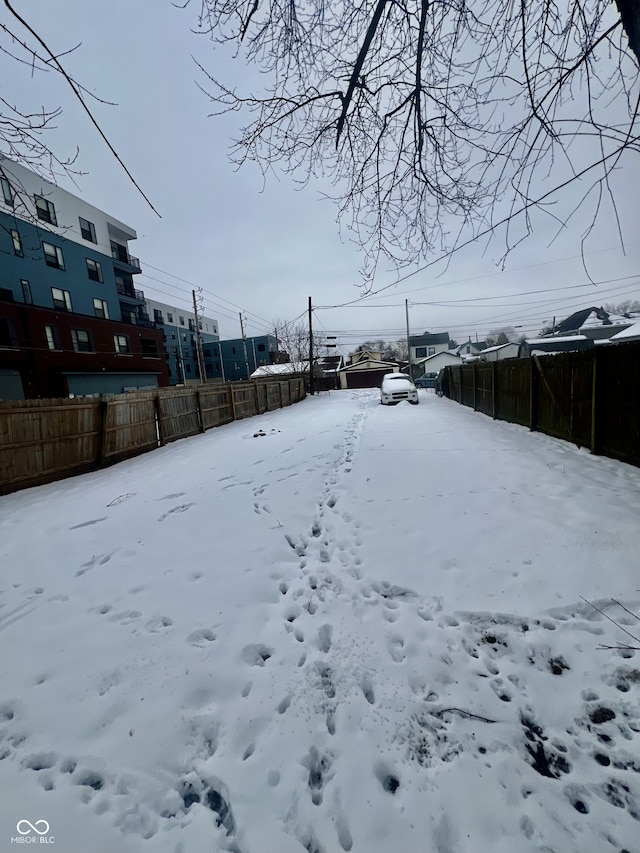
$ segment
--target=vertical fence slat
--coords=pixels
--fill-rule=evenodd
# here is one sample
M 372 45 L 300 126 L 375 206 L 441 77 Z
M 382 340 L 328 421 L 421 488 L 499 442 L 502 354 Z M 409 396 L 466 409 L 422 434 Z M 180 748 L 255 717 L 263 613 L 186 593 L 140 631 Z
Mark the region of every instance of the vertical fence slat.
M 230 383 L 184 388 L 158 389 L 92 398 L 8 401 L 0 403 L 0 495 L 49 482 L 118 462 L 176 440 L 243 417 L 248 417 L 304 399 L 304 387 L 299 379 L 259 386 L 255 383 Z
M 487 405 L 488 383 L 483 377 L 483 364 L 448 367 L 449 388 L 447 397 L 491 415 L 496 419 L 520 424 L 553 437 L 572 441 L 579 447 L 588 447 L 592 453 L 605 455 L 640 467 L 640 342 L 602 346 L 585 351 L 568 352 L 495 362 L 492 370 L 491 407 Z M 482 401 L 478 406 L 478 393 Z

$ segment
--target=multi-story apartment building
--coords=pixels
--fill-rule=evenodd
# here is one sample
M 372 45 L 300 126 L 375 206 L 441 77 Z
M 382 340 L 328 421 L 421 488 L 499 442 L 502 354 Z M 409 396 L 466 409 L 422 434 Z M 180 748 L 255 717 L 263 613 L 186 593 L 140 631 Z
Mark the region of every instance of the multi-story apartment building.
M 242 338 L 220 341 L 217 360 L 213 365 L 215 377 L 223 378 L 227 381 L 241 380 L 249 378 L 254 371 L 259 367 L 288 360 L 287 355 L 278 352 L 278 343 L 274 335 L 264 335 L 253 337 L 247 337 L 244 343 Z M 245 342 L 246 344 L 246 361 L 245 358 Z
M 134 276 L 141 271 L 139 261 L 129 253 L 129 241 L 137 237 L 134 229 L 18 164 L 0 158 L 0 399 L 12 399 L 122 392 L 129 389 L 169 384 L 162 334 L 148 316 L 144 295 L 134 284 Z
M 175 306 L 153 300 L 147 298 L 146 303 L 150 319 L 162 333 L 167 356 L 169 383 L 173 385 L 201 379 L 198 366 L 196 324 L 195 313 Z M 198 318 L 203 346 L 203 351 L 205 366 L 205 381 L 216 376 L 214 368 L 214 359 L 219 360 L 218 337 L 218 321 L 200 313 Z
M 287 357 L 282 353 L 278 354 L 276 337 L 269 335 L 246 338 L 246 364 L 243 339 L 220 340 L 218 320 L 199 313 L 200 334 L 202 339 L 205 374 L 205 381 L 215 380 L 232 381 L 247 379 L 258 367 L 275 363 Z M 149 317 L 162 332 L 167 357 L 170 385 L 182 384 L 200 380 L 197 352 L 196 320 L 193 312 L 151 299 L 146 300 Z

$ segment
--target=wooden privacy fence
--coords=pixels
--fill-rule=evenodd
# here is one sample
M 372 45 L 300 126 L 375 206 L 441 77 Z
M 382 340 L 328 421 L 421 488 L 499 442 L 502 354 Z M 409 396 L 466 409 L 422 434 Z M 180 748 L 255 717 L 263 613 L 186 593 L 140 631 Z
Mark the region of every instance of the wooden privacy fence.
M 303 378 L 204 385 L 131 392 L 126 394 L 53 400 L 19 400 L 0 403 L 0 495 L 49 482 L 118 462 L 156 448 L 172 441 L 206 431 L 210 428 L 277 409 L 302 400 L 305 395 Z
M 494 418 L 520 424 L 554 437 L 574 442 L 577 446 L 590 448 L 591 452 L 640 466 L 640 342 L 610 346 L 598 346 L 590 350 L 488 363 L 476 362 L 458 367 L 448 367 L 448 397 Z

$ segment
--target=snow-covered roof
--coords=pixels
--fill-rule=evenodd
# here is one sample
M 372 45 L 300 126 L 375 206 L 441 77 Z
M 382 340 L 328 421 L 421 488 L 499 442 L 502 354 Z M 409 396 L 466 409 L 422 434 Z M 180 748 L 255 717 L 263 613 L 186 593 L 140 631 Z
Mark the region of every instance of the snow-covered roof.
M 414 359 L 412 363 L 415 365 L 426 365 L 430 361 L 435 360 L 442 361 L 443 357 L 452 359 L 452 363 L 460 361 L 460 356 L 453 351 L 442 351 L 431 355 Z
M 387 368 L 393 369 L 399 366 L 397 362 L 391 362 L 375 359 L 368 359 L 349 364 L 340 369 L 340 372 L 345 371 L 351 371 Z
M 277 376 L 302 373 L 308 371 L 308 361 L 304 362 L 292 362 L 280 364 L 276 364 L 261 366 L 251 374 L 251 378 L 262 378 L 272 376 Z
M 482 352 L 483 357 L 486 353 L 497 352 L 505 347 L 512 346 L 518 346 L 518 344 L 513 342 L 508 342 L 501 344 L 486 348 Z
M 609 340 L 615 341 L 636 339 L 640 339 L 640 322 L 637 322 L 612 336 Z
M 572 336 L 554 336 L 532 339 L 526 339 L 525 343 L 530 345 L 541 344 L 550 345 L 554 342 L 568 342 L 583 341 L 590 340 L 584 335 L 574 335 Z

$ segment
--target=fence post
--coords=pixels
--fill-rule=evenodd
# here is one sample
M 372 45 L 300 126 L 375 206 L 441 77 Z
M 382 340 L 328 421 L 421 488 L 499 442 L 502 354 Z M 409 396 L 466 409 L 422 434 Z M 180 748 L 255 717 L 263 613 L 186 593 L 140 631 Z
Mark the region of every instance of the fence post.
M 256 410 L 256 414 L 260 414 L 260 398 L 257 380 L 254 380 L 255 402 Z
M 491 371 L 492 383 L 492 418 L 496 419 L 497 415 L 496 392 L 496 383 L 497 371 L 497 362 L 493 362 Z
M 473 361 L 473 407 L 474 411 L 477 411 L 477 362 Z
M 163 429 L 161 408 L 160 405 L 160 396 L 156 393 L 154 396 L 154 406 L 156 418 L 156 423 L 158 439 L 160 446 L 164 446 L 165 442 L 164 429 Z
M 537 365 L 533 357 L 530 357 L 530 365 L 531 369 L 530 382 L 530 431 L 536 431 L 537 425 L 538 398 L 539 388 Z
M 278 384 L 279 396 L 279 407 L 283 409 L 283 403 L 282 386 L 282 382 L 279 381 L 277 384 Z
M 109 402 L 104 400 L 100 403 L 101 413 L 101 427 L 100 444 L 99 457 L 98 462 L 101 467 L 105 464 L 107 444 L 107 432 L 108 418 Z
M 598 386 L 599 382 L 597 362 L 598 362 L 597 356 L 598 348 L 594 346 L 592 357 L 592 388 L 591 411 L 591 428 L 590 449 L 592 454 L 598 454 L 598 440 Z
M 229 392 L 232 417 L 232 420 L 235 421 L 236 419 L 236 413 L 235 398 L 234 391 L 232 383 L 227 383 L 227 387 Z
M 196 389 L 196 400 L 197 404 L 199 421 L 200 425 L 200 432 L 203 433 L 205 432 L 204 418 L 203 416 L 202 409 L 201 394 L 200 389 Z

